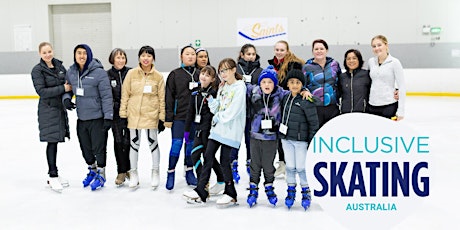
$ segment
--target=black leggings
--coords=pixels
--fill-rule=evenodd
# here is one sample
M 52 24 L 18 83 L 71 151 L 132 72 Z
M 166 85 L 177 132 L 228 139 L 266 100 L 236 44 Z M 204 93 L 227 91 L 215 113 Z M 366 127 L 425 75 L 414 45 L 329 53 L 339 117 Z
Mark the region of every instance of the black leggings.
M 396 114 L 398 107 L 398 102 L 394 102 L 394 103 L 387 105 L 379 106 L 375 106 L 369 105 L 369 113 L 391 119 L 391 117 L 397 116 L 396 115 Z
M 56 166 L 57 152 L 57 144 L 59 143 L 53 142 L 48 142 L 46 150 L 47 161 L 48 163 L 48 169 L 49 167 L 48 173 L 50 177 L 58 177 L 57 164 Z

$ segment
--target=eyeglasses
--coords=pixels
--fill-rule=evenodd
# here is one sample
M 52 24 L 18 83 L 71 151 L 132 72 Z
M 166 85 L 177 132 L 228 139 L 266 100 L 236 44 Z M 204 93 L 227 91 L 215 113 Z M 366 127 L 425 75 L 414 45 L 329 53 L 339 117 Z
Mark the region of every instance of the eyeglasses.
M 227 72 L 227 71 L 231 69 L 232 68 L 229 68 L 225 69 L 219 70 L 219 74 L 223 74 Z

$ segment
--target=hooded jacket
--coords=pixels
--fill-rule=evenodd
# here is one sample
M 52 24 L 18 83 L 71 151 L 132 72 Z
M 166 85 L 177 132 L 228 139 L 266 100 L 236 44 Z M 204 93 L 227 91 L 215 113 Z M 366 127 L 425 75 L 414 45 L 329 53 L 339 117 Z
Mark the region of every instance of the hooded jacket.
M 67 112 L 61 101 L 62 96 L 65 92 L 65 86 L 64 88 L 66 70 L 61 61 L 53 58 L 52 61 L 54 68 L 50 69 L 44 61 L 40 58 L 40 63 L 33 68 L 31 74 L 34 87 L 37 93 L 40 97 L 38 105 L 38 119 L 40 135 L 40 141 L 45 142 L 64 142 L 65 137 L 71 138 L 70 137 Z
M 74 59 L 75 63 L 68 69 L 66 76 L 67 81 L 72 85 L 72 93 L 67 93 L 63 96 L 63 100 L 68 98 L 71 99 L 74 93 L 76 96 L 76 107 L 78 119 L 83 120 L 83 121 L 97 119 L 101 118 L 111 120 L 113 119 L 113 113 L 112 92 L 108 76 L 99 60 L 92 58 L 92 52 L 89 46 L 80 43 L 74 50 Z M 87 53 L 87 58 L 84 67 L 81 71 L 75 59 L 75 53 L 78 48 L 84 48 Z M 83 95 L 79 95 L 77 92 L 78 88 L 83 89 Z

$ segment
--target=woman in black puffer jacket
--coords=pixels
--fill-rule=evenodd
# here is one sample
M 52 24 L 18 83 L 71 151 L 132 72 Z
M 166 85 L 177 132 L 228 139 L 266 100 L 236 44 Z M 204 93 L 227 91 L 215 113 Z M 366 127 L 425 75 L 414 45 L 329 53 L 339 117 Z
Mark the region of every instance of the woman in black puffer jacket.
M 46 152 L 49 170 L 48 173 L 50 177 L 48 181 L 52 189 L 60 191 L 62 187 L 68 185 L 68 182 L 58 176 L 58 170 L 56 165 L 57 151 L 57 142 L 65 142 L 65 137 L 70 138 L 67 112 L 65 107 L 62 102 L 62 96 L 64 93 L 72 90 L 71 85 L 66 82 L 65 78 L 66 70 L 61 61 L 54 58 L 52 44 L 43 41 L 39 46 L 39 53 L 41 57 L 40 62 L 32 70 L 31 75 L 35 90 L 40 97 L 38 105 L 38 117 L 40 136 L 40 141 L 44 142 L 48 142 Z

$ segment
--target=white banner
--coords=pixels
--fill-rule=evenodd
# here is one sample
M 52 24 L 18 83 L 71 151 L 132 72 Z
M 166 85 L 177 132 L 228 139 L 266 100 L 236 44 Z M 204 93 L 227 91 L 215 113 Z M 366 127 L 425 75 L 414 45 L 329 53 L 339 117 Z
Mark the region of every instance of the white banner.
M 282 40 L 288 40 L 288 27 L 287 18 L 239 18 L 237 21 L 237 45 L 241 46 L 247 43 L 250 43 L 257 46 L 270 46 L 274 45 L 277 41 Z

